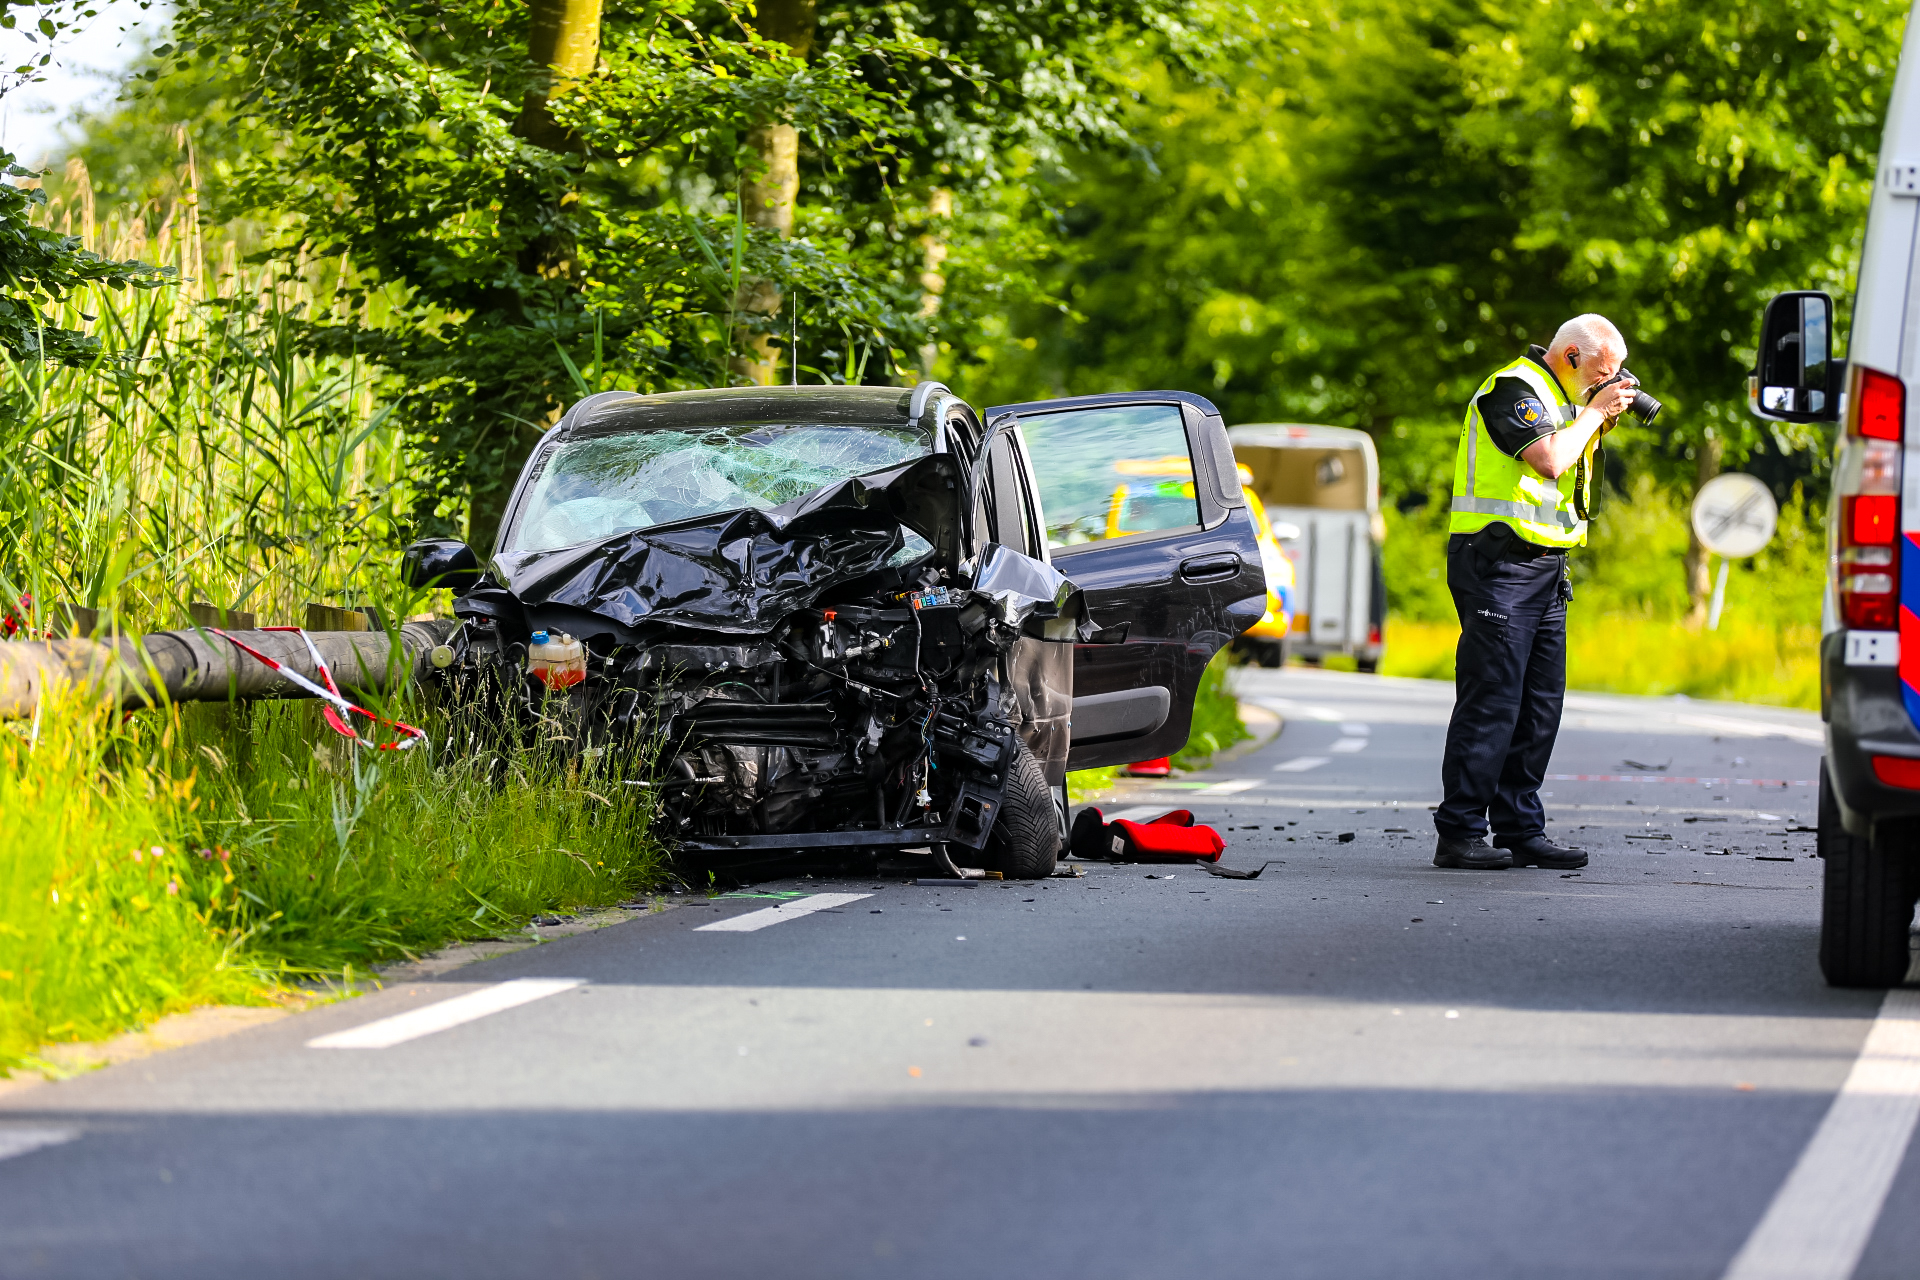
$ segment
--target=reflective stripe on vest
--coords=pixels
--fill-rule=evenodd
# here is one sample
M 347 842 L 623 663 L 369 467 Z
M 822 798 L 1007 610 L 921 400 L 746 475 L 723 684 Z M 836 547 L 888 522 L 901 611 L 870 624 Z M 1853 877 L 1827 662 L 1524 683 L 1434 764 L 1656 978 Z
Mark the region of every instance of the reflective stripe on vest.
M 1454 497 L 1449 510 L 1465 513 L 1513 517 L 1531 522 L 1556 525 L 1569 530 L 1576 529 L 1579 523 L 1574 514 L 1553 506 L 1536 506 L 1510 501 L 1473 497 Z

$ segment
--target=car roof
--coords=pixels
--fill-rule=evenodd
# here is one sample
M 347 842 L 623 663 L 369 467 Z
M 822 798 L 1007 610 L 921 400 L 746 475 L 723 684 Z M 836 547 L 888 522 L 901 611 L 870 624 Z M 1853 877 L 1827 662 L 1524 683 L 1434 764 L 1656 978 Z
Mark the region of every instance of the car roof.
M 559 427 L 564 437 L 605 435 L 636 431 L 722 425 L 795 422 L 856 425 L 903 426 L 908 420 L 912 390 L 905 387 L 813 386 L 713 388 L 648 394 L 628 391 L 606 391 L 581 400 L 568 410 Z
M 1372 437 L 1366 431 L 1354 428 L 1310 424 L 1262 423 L 1234 425 L 1228 429 L 1229 440 L 1236 446 L 1360 449 L 1371 456 L 1374 452 Z

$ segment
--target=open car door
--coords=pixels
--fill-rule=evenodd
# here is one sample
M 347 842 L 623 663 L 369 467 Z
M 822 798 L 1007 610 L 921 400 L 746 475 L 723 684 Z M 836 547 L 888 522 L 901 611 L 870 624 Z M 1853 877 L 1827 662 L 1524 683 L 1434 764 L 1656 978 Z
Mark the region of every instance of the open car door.
M 1187 393 L 1156 391 L 1069 398 L 996 407 L 986 413 L 988 423 L 1015 414 L 1022 446 L 1029 458 L 1051 561 L 1083 591 L 1099 636 L 1075 647 L 1069 769 L 1094 768 L 1168 755 L 1186 744 L 1201 673 L 1212 656 L 1263 615 L 1267 589 L 1254 522 L 1243 497 L 1222 417 L 1209 401 Z

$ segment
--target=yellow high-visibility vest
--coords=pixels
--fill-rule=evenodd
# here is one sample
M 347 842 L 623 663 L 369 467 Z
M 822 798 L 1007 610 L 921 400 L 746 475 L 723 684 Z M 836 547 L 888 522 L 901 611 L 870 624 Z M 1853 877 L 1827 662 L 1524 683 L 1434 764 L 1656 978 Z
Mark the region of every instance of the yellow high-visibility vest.
M 1507 524 L 1522 538 L 1537 545 L 1565 548 L 1584 545 L 1592 482 L 1593 441 L 1578 463 L 1553 481 L 1541 475 L 1531 465 L 1500 450 L 1488 433 L 1478 402 L 1500 377 L 1518 377 L 1527 383 L 1545 409 L 1554 431 L 1569 425 L 1579 414 L 1550 371 L 1524 355 L 1489 376 L 1470 399 L 1457 452 L 1449 528 L 1452 533 L 1474 534 L 1497 520 Z

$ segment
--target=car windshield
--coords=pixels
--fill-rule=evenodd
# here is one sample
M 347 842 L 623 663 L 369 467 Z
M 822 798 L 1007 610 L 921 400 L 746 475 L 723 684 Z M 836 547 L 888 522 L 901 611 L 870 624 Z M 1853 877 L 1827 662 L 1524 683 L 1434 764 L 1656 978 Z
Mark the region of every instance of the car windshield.
M 897 425 L 795 423 L 704 426 L 692 432 L 656 429 L 565 440 L 553 446 L 537 463 L 537 476 L 504 548 L 509 551 L 552 550 L 611 537 L 619 533 L 732 510 L 773 508 L 821 486 L 924 456 L 932 448 L 929 435 L 903 422 Z

